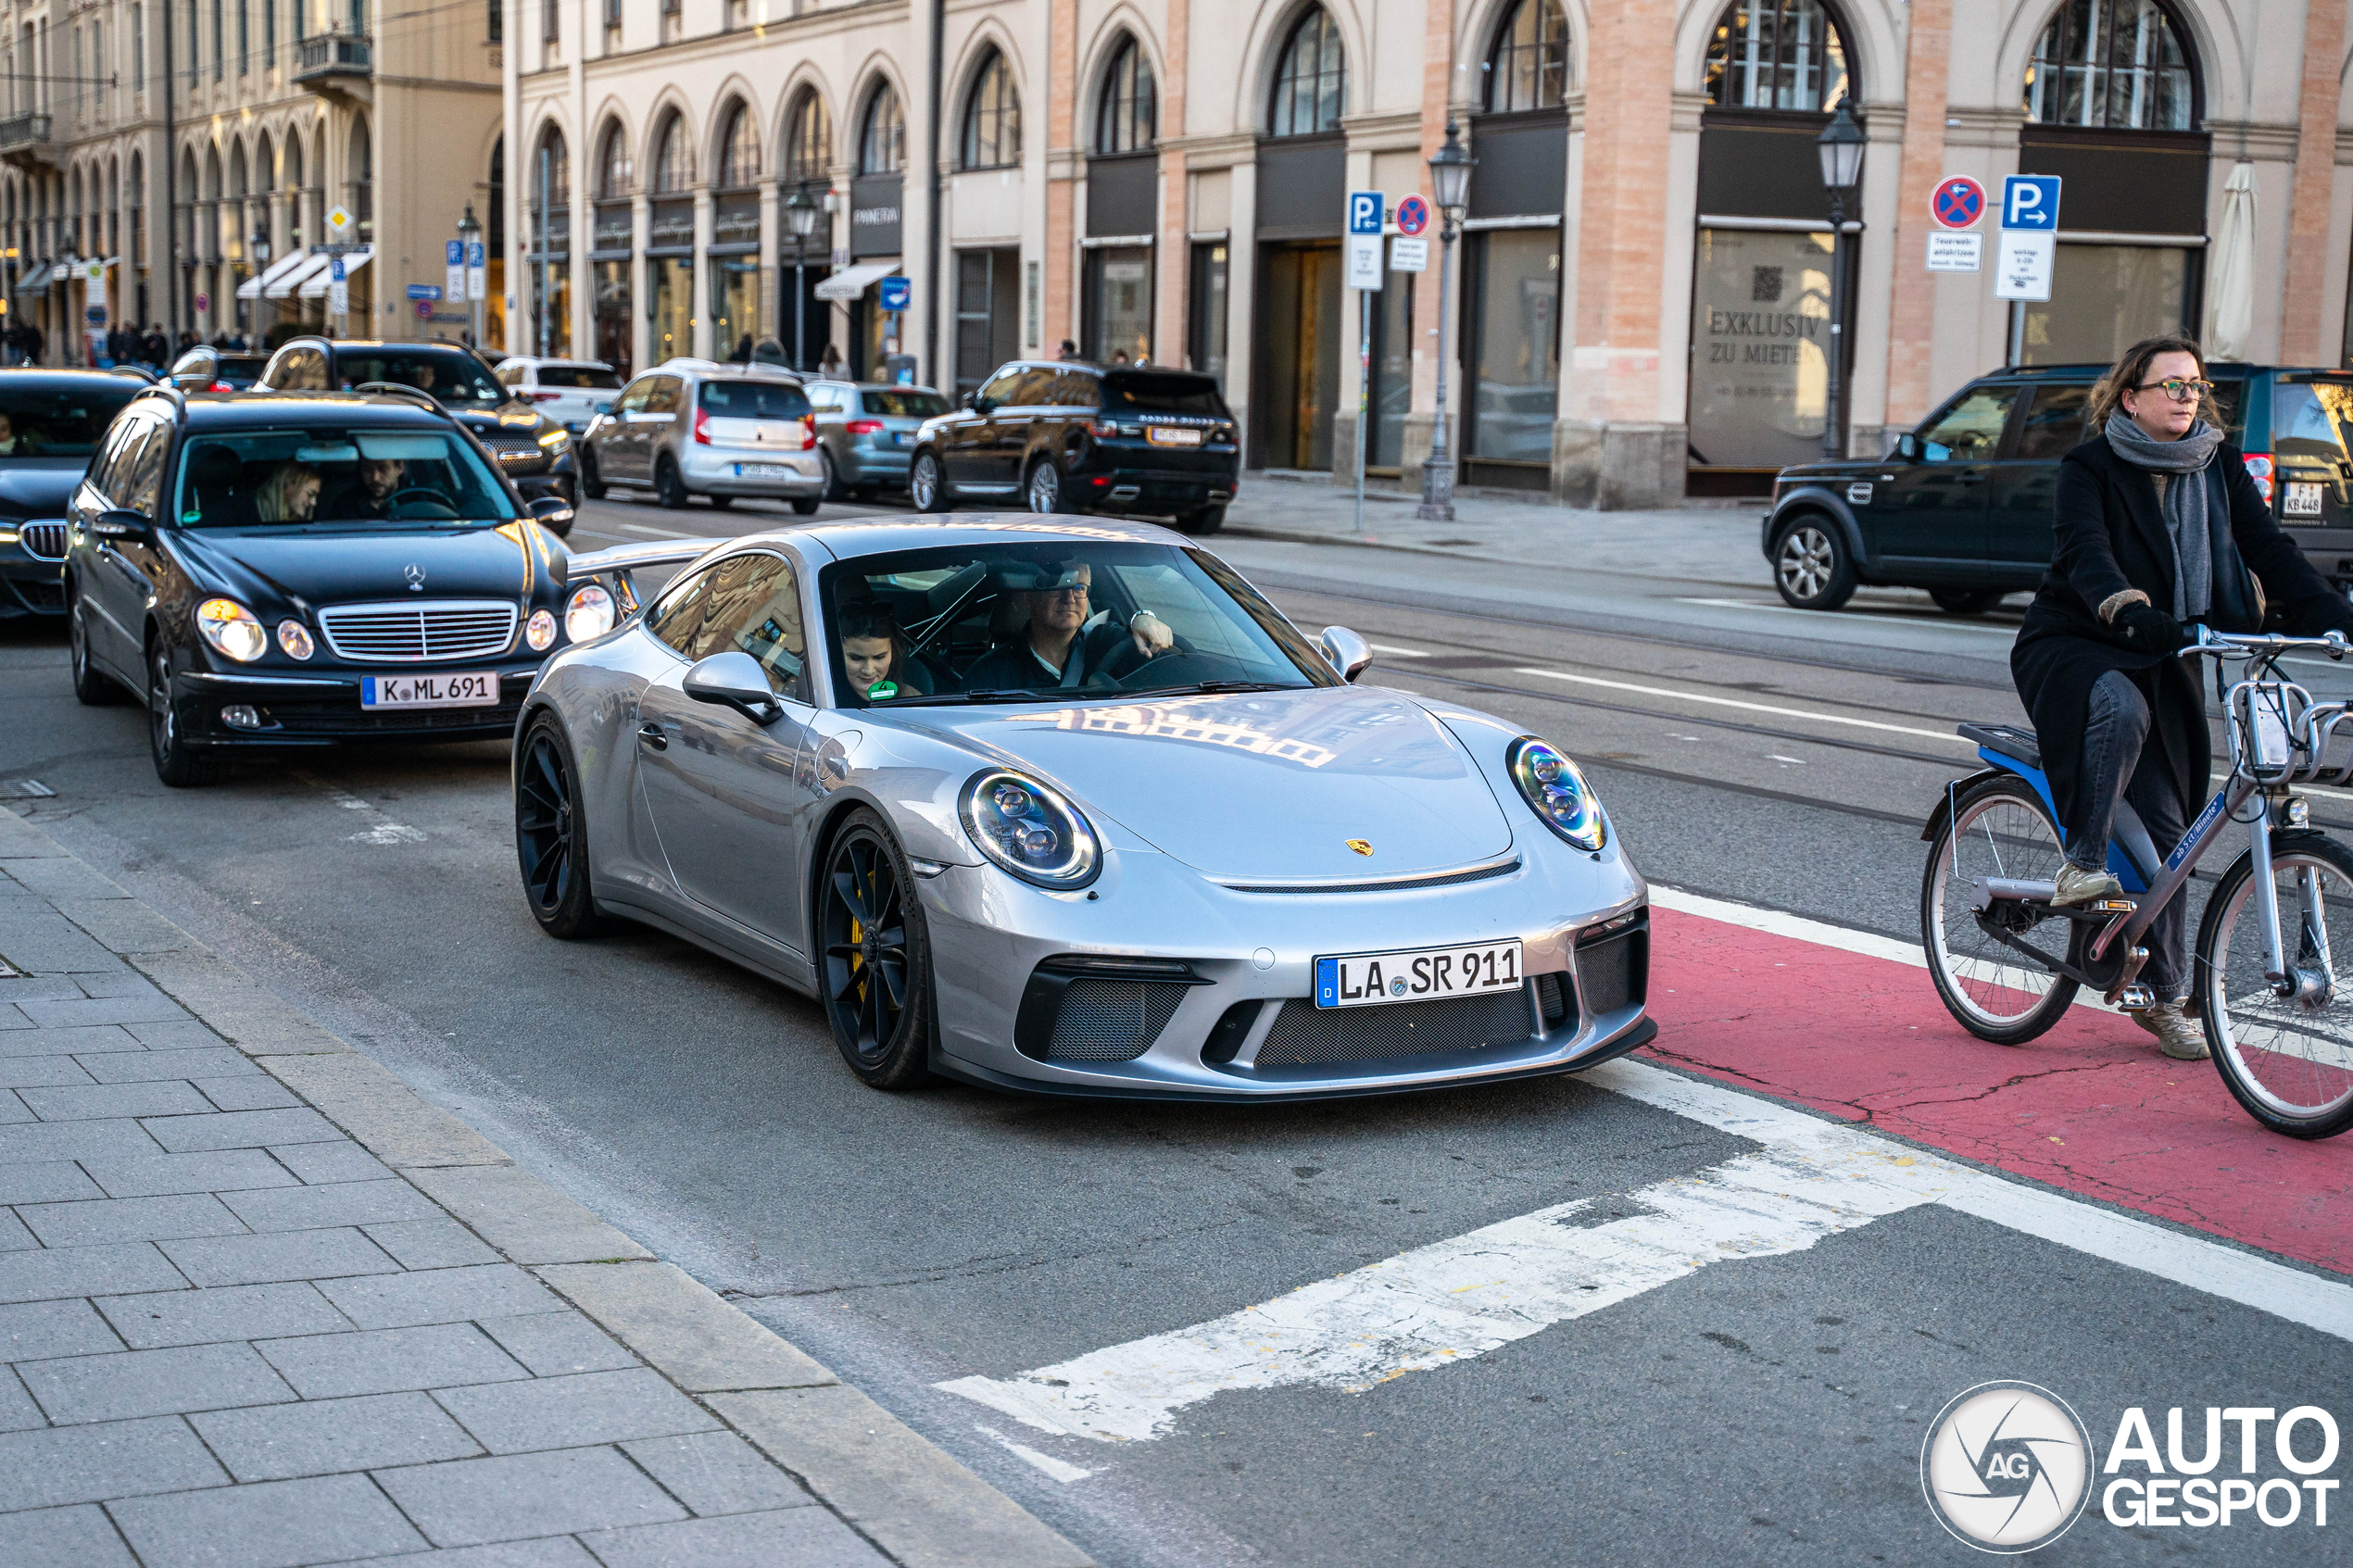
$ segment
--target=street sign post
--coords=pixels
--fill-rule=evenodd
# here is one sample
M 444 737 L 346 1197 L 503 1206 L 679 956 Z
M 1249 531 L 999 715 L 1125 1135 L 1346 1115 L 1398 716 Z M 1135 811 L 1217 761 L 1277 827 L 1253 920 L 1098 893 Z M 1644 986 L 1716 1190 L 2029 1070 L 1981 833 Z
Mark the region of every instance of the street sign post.
M 1973 228 L 1983 215 L 1987 196 L 1982 184 L 1969 176 L 1950 176 L 1939 183 L 1931 198 L 1931 213 L 1938 225 L 1948 230 L 1966 230 Z
M 329 314 L 341 319 L 348 314 L 348 290 L 346 265 L 342 256 L 337 255 L 330 262 L 330 281 L 327 298 Z
M 1983 236 L 1976 232 L 1931 232 L 1927 236 L 1926 268 L 1931 271 L 1976 272 L 1982 269 Z
M 481 301 L 486 297 L 486 277 L 485 250 L 483 243 L 478 241 L 468 245 L 466 264 L 465 297 L 470 301 Z
M 440 297 L 455 300 L 465 298 L 466 294 L 465 247 L 462 241 L 453 239 L 445 243 L 445 281 Z
M 1423 272 L 1428 270 L 1428 241 L 1425 238 L 1400 234 L 1391 238 L 1390 245 L 1390 270 L 1403 272 Z
M 2025 326 L 2024 302 L 2047 302 L 2052 296 L 2061 187 L 2061 177 L 2049 175 L 2013 175 L 2005 179 L 1994 270 L 1996 297 L 2012 301 L 2008 363 L 2015 366 L 2022 360 Z
M 2003 229 L 2057 232 L 2059 207 L 2061 177 L 2049 175 L 2015 175 L 2006 178 L 2000 225 Z
M 1427 202 L 1418 194 L 1410 194 L 1401 200 L 1396 209 L 1395 221 L 1399 233 L 1408 237 L 1416 237 L 1423 233 L 1428 223 L 1429 210 Z
M 440 286 L 428 284 L 412 284 L 407 285 L 406 292 L 407 297 L 413 301 L 436 301 L 445 297 L 444 291 Z
M 1369 352 L 1371 294 L 1381 289 L 1383 282 L 1382 232 L 1387 207 L 1385 194 L 1378 191 L 1351 191 L 1346 197 L 1346 284 L 1359 292 L 1360 308 L 1359 359 L 1359 395 L 1355 423 L 1355 454 L 1358 471 L 1355 522 L 1358 534 L 1363 534 L 1366 454 L 1366 429 L 1369 408 Z

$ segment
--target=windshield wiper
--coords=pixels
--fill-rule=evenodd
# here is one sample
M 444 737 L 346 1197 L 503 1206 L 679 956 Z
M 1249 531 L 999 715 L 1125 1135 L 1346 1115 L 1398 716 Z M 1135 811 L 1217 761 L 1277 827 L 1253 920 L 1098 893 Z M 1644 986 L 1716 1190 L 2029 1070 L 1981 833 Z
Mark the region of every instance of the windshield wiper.
M 1023 689 L 993 689 L 988 690 L 937 694 L 893 699 L 888 706 L 931 705 L 1053 700 L 1063 694 L 1059 692 L 1050 693 Z
M 1153 696 L 1181 695 L 1215 695 L 1305 689 L 1302 686 L 1263 682 L 1213 680 L 1171 686 L 1127 691 L 1122 695 L 1131 696 Z

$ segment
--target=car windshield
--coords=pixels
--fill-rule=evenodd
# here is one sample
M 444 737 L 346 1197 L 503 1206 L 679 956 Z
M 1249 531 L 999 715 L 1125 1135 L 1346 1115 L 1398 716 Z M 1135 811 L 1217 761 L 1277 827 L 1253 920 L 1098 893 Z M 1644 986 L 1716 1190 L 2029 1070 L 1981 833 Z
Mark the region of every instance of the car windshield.
M 8 378 L 0 378 L 0 461 L 20 458 L 87 458 L 94 453 L 114 416 L 141 390 L 142 383 L 128 378 L 59 390 L 6 384 Z
M 1163 413 L 1223 416 L 1227 412 L 1213 378 L 1192 373 L 1166 371 L 1111 370 L 1102 377 L 1102 407 L 1107 410 L 1129 410 L 1140 413 Z
M 370 383 L 391 383 L 421 389 L 451 407 L 491 407 L 512 396 L 484 367 L 463 353 L 387 349 L 343 349 L 335 357 L 336 376 L 340 388 L 348 390 Z
M 288 429 L 195 435 L 185 442 L 173 515 L 185 527 L 205 529 L 263 526 L 331 528 L 358 522 L 379 529 L 389 523 L 420 528 L 515 521 L 514 503 L 469 441 L 439 430 Z
M 796 420 L 812 412 L 809 400 L 799 385 L 781 382 L 715 380 L 703 383 L 699 395 L 701 410 L 714 418 L 779 420 Z
M 862 389 L 860 395 L 863 409 L 867 414 L 879 417 L 925 419 L 947 413 L 947 400 L 937 392 L 871 389 Z
M 1177 546 L 1081 538 L 942 548 L 866 558 L 829 567 L 822 578 L 834 679 L 848 706 L 970 702 L 1296 688 L 1340 684 L 1328 662 L 1270 605 L 1214 557 Z
M 2353 457 L 2346 443 L 2347 427 L 2353 426 L 2353 381 L 2315 379 L 2281 382 L 2274 389 L 2272 423 L 2274 454 L 2283 464 L 2300 460 L 2340 464 Z
M 586 367 L 541 365 L 537 370 L 536 382 L 542 387 L 601 390 L 619 389 L 623 383 L 612 370 Z

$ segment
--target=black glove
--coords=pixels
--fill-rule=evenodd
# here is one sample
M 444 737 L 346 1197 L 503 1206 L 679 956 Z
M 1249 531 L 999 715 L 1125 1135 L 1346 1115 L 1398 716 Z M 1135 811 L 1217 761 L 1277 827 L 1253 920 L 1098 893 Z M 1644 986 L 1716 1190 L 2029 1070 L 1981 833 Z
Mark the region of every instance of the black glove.
M 2135 603 L 2123 608 L 2114 618 L 2113 627 L 2134 650 L 2146 653 L 2171 653 L 2183 647 L 2190 639 L 2183 626 L 2170 614 L 2148 603 Z

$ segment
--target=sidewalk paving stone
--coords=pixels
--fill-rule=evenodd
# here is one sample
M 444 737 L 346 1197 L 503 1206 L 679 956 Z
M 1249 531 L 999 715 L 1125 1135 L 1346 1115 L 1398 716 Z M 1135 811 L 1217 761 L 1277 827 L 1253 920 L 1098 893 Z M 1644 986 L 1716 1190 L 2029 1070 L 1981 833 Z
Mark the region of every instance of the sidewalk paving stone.
M 112 1505 L 109 1510 L 146 1568 L 287 1568 L 421 1547 L 425 1543 L 378 1488 L 361 1474 L 268 1483 L 166 1497 L 149 1497 Z
M 717 1431 L 677 1436 L 623 1442 L 619 1446 L 697 1515 L 708 1516 L 812 1505 L 815 1500 L 806 1490 L 733 1432 Z
M 526 1273 L 506 1263 L 367 1279 L 341 1279 L 321 1284 L 322 1294 L 362 1328 L 402 1327 L 547 1312 L 563 1304 Z
M 49 1424 L 45 1416 L 11 1369 L 0 1368 L 0 1431 L 18 1431 L 40 1428 Z
M 640 1368 L 434 1390 L 439 1402 L 494 1453 L 511 1453 L 713 1430 L 721 1424 L 654 1372 Z
M 0 1360 L 15 1361 L 115 1351 L 125 1348 L 114 1330 L 86 1299 L 74 1298 L 0 1307 Z
M 0 1515 L 0 1561 L 15 1568 L 137 1568 L 134 1561 L 105 1511 L 92 1503 L 70 1507 Z
M 191 1423 L 237 1481 L 276 1480 L 481 1456 L 483 1448 L 425 1394 L 409 1392 L 202 1413 L 191 1416 Z
M 175 1153 L 309 1142 L 341 1142 L 345 1135 L 313 1110 L 303 1109 L 156 1117 L 144 1123 L 162 1147 Z
M 375 1568 L 601 1568 L 595 1558 L 572 1536 L 558 1536 L 477 1547 L 451 1549 L 376 1561 Z
M 0 1089 L 0 1123 L 11 1123 L 31 1122 L 36 1120 L 34 1113 L 17 1096 L 13 1091 Z
M 246 1227 L 209 1192 L 168 1196 L 20 1206 L 17 1211 L 45 1247 L 62 1247 L 245 1234 Z
M 108 972 L 74 975 L 75 984 L 83 996 L 90 997 L 153 997 L 164 994 L 149 979 L 134 971 L 122 969 Z
M 605 1568 L 772 1568 L 787 1562 L 794 1568 L 885 1568 L 888 1561 L 833 1515 L 813 1510 L 793 1510 L 647 1526 L 589 1535 L 584 1539 Z
M 63 1000 L 28 1000 L 17 1006 L 38 1027 L 51 1028 L 165 1022 L 185 1020 L 188 1015 L 178 1004 L 161 996 Z
M 222 1037 L 199 1021 L 184 1019 L 160 1022 L 134 1022 L 121 1027 L 143 1047 L 156 1050 L 214 1048 L 223 1046 Z
M 267 1147 L 269 1153 L 306 1184 L 321 1184 L 389 1178 L 393 1172 L 360 1147 L 347 1140 L 329 1143 L 306 1143 Z
M 458 1223 L 444 1216 L 427 1219 L 363 1224 L 363 1232 L 409 1271 L 442 1269 L 498 1262 L 498 1255 Z
M 0 1302 L 44 1300 L 169 1289 L 185 1286 L 185 1278 L 152 1243 L 141 1243 L 49 1249 L 0 1255 Z
M 88 1085 L 100 1080 L 70 1055 L 0 1057 L 0 1087 L 14 1088 Z
M 376 1478 L 400 1508 L 435 1545 L 462 1546 L 548 1535 L 616 1528 L 684 1518 L 686 1514 L 616 1449 L 598 1447 L 479 1459 L 377 1472 Z
M 19 1510 L 124 1498 L 226 1485 L 229 1478 L 185 1422 L 175 1416 L 0 1435 L 0 1514 Z
M 631 1352 L 580 1312 L 569 1311 L 494 1320 L 480 1325 L 535 1374 L 543 1376 L 621 1368 L 638 1364 Z
M 472 1323 L 452 1323 L 416 1328 L 344 1332 L 258 1341 L 257 1349 L 308 1399 L 521 1380 L 531 1375 Z
M 0 1125 L 0 1162 L 27 1162 L 63 1160 L 104 1159 L 158 1153 L 161 1148 L 134 1120 Z
M 128 899 L 129 893 L 75 857 L 47 857 L 44 858 L 0 858 L 0 872 L 20 885 L 52 902 L 70 898 L 101 898 Z
M 94 1304 L 116 1334 L 133 1349 L 309 1335 L 333 1335 L 347 1331 L 350 1325 L 308 1281 L 163 1292 L 100 1298 Z
M 399 1273 L 400 1266 L 355 1229 L 339 1229 L 276 1233 L 256 1236 L 189 1239 L 161 1244 L 164 1251 L 193 1284 L 202 1286 Z
M 0 1210 L 0 1251 L 30 1249 L 40 1245 L 20 1220 L 5 1210 Z
M 296 1393 L 246 1343 L 235 1343 L 127 1351 L 24 1363 L 17 1371 L 52 1421 L 61 1426 L 294 1400 Z
M 0 1056 L 71 1055 L 78 1059 L 84 1054 L 142 1052 L 149 1048 L 125 1027 L 110 1024 L 54 1028 L 35 1027 L 28 1020 L 16 1027 L 0 1026 Z M 17 1010 L 0 1008 L 0 1019 Z
M 138 1053 L 117 1052 L 95 1056 L 84 1065 L 92 1078 L 106 1084 L 170 1079 L 194 1080 L 241 1075 L 261 1076 L 260 1070 L 241 1053 L 227 1045 L 198 1047 L 153 1048 Z
M 79 1087 L 27 1088 L 19 1096 L 44 1122 L 133 1117 L 171 1117 L 209 1112 L 216 1109 L 191 1085 L 183 1081 L 103 1084 Z
M 195 1085 L 215 1108 L 223 1111 L 251 1111 L 298 1108 L 301 1102 L 280 1084 L 265 1075 L 195 1079 Z
M 341 1225 L 364 1225 L 441 1217 L 441 1210 L 408 1183 L 392 1179 L 265 1190 L 231 1195 L 221 1199 L 246 1226 L 256 1231 L 287 1231 Z
M 0 1204 L 34 1203 L 108 1197 L 79 1164 L 63 1160 L 31 1164 L 0 1164 Z
M 193 1154 L 151 1153 L 114 1158 L 84 1158 L 80 1165 L 109 1197 L 124 1198 L 184 1193 L 218 1193 L 296 1185 L 298 1178 L 265 1150 L 243 1149 Z M 0 1185 L 7 1179 L 0 1173 Z

